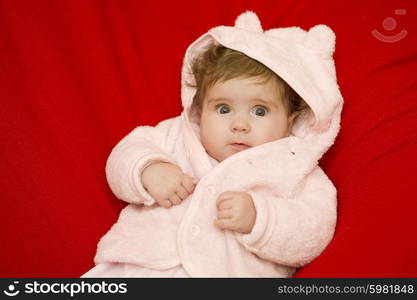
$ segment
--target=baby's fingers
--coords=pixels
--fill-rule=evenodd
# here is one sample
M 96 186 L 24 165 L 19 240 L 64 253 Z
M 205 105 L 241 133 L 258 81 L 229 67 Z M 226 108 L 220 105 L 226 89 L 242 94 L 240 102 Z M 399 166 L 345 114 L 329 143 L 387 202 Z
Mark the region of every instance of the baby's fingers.
M 224 209 L 226 210 L 221 210 L 217 212 L 217 218 L 218 220 L 225 219 L 231 219 L 233 216 L 233 211 L 229 209 Z
M 159 200 L 161 201 L 157 201 L 159 205 L 165 208 L 168 208 L 172 206 L 172 202 L 169 200 Z
M 215 219 L 214 221 L 214 225 L 221 229 L 227 230 L 231 230 L 234 231 L 235 229 L 235 225 L 233 221 L 229 218 L 224 218 L 226 219 Z
M 176 192 L 176 194 L 181 200 L 185 200 L 190 194 L 181 184 L 177 189 Z
M 177 194 L 174 194 L 169 197 L 169 201 L 174 205 L 176 205 L 180 204 L 182 200 L 181 199 Z
M 192 194 L 198 181 L 199 180 L 194 178 L 187 176 L 186 175 L 182 181 L 182 185 L 186 190 L 189 194 Z

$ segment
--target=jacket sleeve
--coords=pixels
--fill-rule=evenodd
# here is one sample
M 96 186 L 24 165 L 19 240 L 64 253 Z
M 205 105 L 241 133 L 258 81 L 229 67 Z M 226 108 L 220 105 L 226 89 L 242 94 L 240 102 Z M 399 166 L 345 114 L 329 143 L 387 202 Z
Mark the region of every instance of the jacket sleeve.
M 332 239 L 336 223 L 336 190 L 332 183 L 320 168 L 316 167 L 304 180 L 293 197 L 289 198 L 273 197 L 266 192 L 258 191 L 250 191 L 257 211 L 256 221 L 251 233 L 247 234 L 236 233 L 238 241 L 247 249 L 261 258 L 283 265 L 294 267 L 300 267 L 310 262 L 321 253 Z
M 143 170 L 151 163 L 157 161 L 170 162 L 176 164 L 173 155 L 176 145 L 180 144 L 176 136 L 176 143 L 168 142 L 177 134 L 178 136 L 179 118 L 174 118 L 163 121 L 154 127 L 148 126 L 141 126 L 136 128 L 125 137 L 115 146 L 110 154 L 106 164 L 106 175 L 109 186 L 116 197 L 129 203 L 142 204 L 149 206 L 155 203 L 155 199 L 149 195 L 141 183 L 140 176 Z

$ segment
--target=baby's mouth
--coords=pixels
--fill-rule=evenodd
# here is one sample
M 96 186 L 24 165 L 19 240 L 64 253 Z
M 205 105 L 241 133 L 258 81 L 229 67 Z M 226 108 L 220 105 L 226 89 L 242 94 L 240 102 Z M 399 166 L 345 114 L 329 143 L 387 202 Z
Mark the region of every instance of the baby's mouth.
M 248 145 L 244 143 L 231 143 L 230 145 L 234 150 L 238 151 L 242 151 L 247 149 L 251 147 L 251 146 Z

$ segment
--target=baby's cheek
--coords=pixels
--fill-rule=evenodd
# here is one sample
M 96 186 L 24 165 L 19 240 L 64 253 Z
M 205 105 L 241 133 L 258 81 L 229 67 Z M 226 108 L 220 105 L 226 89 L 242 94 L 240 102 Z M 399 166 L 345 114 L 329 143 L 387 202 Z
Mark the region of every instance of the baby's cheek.
M 256 146 L 266 143 L 274 141 L 279 139 L 281 135 L 281 132 L 277 130 L 273 131 L 269 130 L 266 130 L 256 135 Z
M 265 129 L 265 135 L 264 142 L 270 142 L 281 139 L 287 136 L 287 130 L 288 128 L 286 123 L 282 121 L 283 122 L 277 122 L 272 124 Z

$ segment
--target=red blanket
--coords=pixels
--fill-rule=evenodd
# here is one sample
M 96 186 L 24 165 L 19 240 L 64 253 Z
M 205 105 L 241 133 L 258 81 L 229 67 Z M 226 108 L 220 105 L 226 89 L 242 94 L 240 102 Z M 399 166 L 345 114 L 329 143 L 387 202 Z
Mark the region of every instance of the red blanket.
M 417 166 L 415 156 L 417 152 L 417 3 L 413 0 L 392 2 L 370 1 L 232 1 L 193 1 L 188 4 L 178 1 L 11 1 L 2 0 L 0 4 L 0 95 L 1 171 L 0 179 L 1 219 L 0 277 L 78 277 L 92 267 L 97 241 L 117 219 L 119 211 L 125 204 L 115 198 L 107 186 L 104 171 L 106 159 L 114 145 L 137 125 L 153 125 L 180 112 L 180 73 L 184 52 L 188 45 L 211 27 L 223 24 L 232 25 L 236 16 L 246 10 L 254 10 L 261 19 L 265 28 L 299 26 L 304 29 L 322 23 L 330 26 L 336 33 L 335 59 L 340 87 L 345 100 L 341 130 L 335 144 L 319 163 L 338 189 L 338 221 L 334 239 L 321 256 L 295 274 L 300 277 L 394 277 L 417 276 Z

